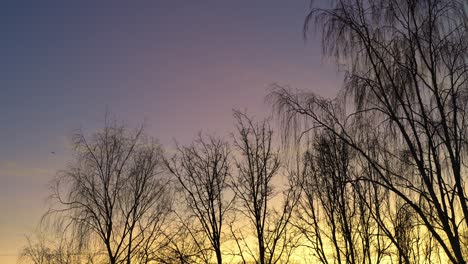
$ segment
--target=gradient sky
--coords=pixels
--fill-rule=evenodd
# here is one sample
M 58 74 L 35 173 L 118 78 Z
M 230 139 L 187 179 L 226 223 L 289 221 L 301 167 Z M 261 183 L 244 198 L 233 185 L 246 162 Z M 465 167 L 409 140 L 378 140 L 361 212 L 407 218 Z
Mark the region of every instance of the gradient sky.
M 287 1 L 283 0 L 189 1 L 168 0 L 154 1 L 81 0 L 77 1 L 16 0 L 3 3 L 0 9 L 0 92 L 0 263 L 14 263 L 18 252 L 25 242 L 24 236 L 32 233 L 46 207 L 45 203 L 48 193 L 47 184 L 71 159 L 69 144 L 69 136 L 79 128 L 92 132 L 101 126 L 106 109 L 131 126 L 145 121 L 149 132 L 167 146 L 171 146 L 174 138 L 182 142 L 190 141 L 199 130 L 225 135 L 232 129 L 232 109 L 247 109 L 249 113 L 259 117 L 269 115 L 270 107 L 263 102 L 269 85 L 276 83 L 302 89 L 309 89 L 323 96 L 332 97 L 342 81 L 334 66 L 323 62 L 319 43 L 315 37 L 305 42 L 302 37 L 302 24 L 309 8 L 309 0 Z

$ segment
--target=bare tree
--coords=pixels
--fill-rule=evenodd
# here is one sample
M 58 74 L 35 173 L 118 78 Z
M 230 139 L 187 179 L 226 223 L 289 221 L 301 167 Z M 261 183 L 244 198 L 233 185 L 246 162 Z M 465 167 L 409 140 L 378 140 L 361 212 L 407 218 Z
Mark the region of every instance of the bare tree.
M 211 263 L 212 256 L 213 256 L 210 243 L 207 238 L 203 230 L 197 227 L 198 223 L 184 219 L 174 219 L 173 223 L 166 233 L 166 243 L 161 246 L 158 250 L 153 250 L 153 254 L 152 259 L 158 263 L 163 263 L 170 264 L 175 263 L 184 264 Z M 190 216 L 189 219 L 194 220 Z
M 304 160 L 305 164 L 304 178 L 301 182 L 305 199 L 301 203 L 301 209 L 298 216 L 308 226 L 314 226 L 312 230 L 301 228 L 306 237 L 310 237 L 310 241 L 314 250 L 321 261 L 326 263 L 333 258 L 338 263 L 355 263 L 362 262 L 363 257 L 359 258 L 356 224 L 362 212 L 359 212 L 359 197 L 354 196 L 351 183 L 350 152 L 347 146 L 339 142 L 335 137 L 324 134 L 317 136 L 310 151 L 306 153 Z M 331 250 L 326 249 L 325 242 L 331 243 Z M 333 254 L 327 253 L 331 251 Z
M 54 184 L 54 193 L 53 198 L 59 203 L 46 214 L 46 218 L 59 225 L 70 228 L 82 247 L 92 243 L 103 248 L 108 262 L 112 264 L 121 263 L 146 263 L 140 258 L 143 249 L 158 240 L 161 234 L 160 230 L 171 208 L 168 183 L 161 174 L 163 168 L 161 147 L 152 139 L 144 135 L 142 127 L 133 132 L 115 122 L 110 122 L 106 121 L 104 129 L 89 138 L 82 133 L 75 135 L 73 143 L 76 156 L 75 160 L 66 170 L 59 174 Z
M 187 205 L 189 209 L 201 225 L 205 234 L 208 238 L 215 253 L 218 264 L 222 264 L 222 253 L 221 248 L 224 220 L 232 202 L 227 196 L 226 192 L 228 189 L 228 178 L 230 174 L 230 164 L 229 162 L 230 152 L 228 144 L 221 140 L 210 136 L 206 139 L 200 134 L 198 139 L 191 145 L 187 147 L 178 147 L 177 152 L 170 160 L 166 160 L 166 165 L 170 172 L 176 177 L 182 188 L 185 195 Z
M 302 159 L 304 164 L 301 179 L 297 181 L 302 191 L 302 197 L 298 206 L 294 224 L 301 232 L 306 240 L 304 246 L 309 247 L 317 260 L 322 263 L 381 263 L 390 252 L 393 235 L 389 230 L 393 227 L 383 219 L 391 216 L 393 207 L 389 201 L 388 191 L 370 181 L 360 181 L 362 177 L 372 178 L 372 170 L 360 162 L 352 149 L 334 134 L 326 130 L 317 130 L 308 142 L 308 147 Z
M 310 93 L 298 93 L 278 86 L 271 94 L 276 108 L 284 118 L 284 128 L 298 128 L 297 117 L 305 117 L 303 131 L 317 127 L 330 131 L 351 148 L 371 167 L 377 177 L 364 177 L 360 180 L 370 181 L 386 189 L 406 205 L 404 213 L 416 219 L 434 239 L 451 263 L 466 263 L 467 253 L 468 204 L 465 184 L 467 124 L 466 112 L 468 100 L 468 22 L 466 1 L 450 0 L 333 0 L 333 7 L 326 9 L 313 9 L 307 18 L 305 31 L 312 20 L 322 29 L 324 54 L 334 56 L 347 72 L 341 100 L 331 101 L 322 99 Z M 359 139 L 359 133 L 351 133 L 352 129 L 359 130 L 364 124 L 369 125 L 376 136 L 374 149 L 378 151 L 376 155 L 369 155 L 368 146 Z M 347 109 L 346 119 L 339 119 L 335 108 Z M 396 245 L 406 244 L 400 232 L 395 231 L 399 240 Z M 338 120 L 334 126 L 327 124 L 328 119 Z M 348 98 L 352 99 L 353 104 L 344 106 Z
M 87 251 L 80 248 L 76 241 L 72 240 L 68 234 L 62 232 L 54 234 L 43 231 L 39 231 L 31 237 L 27 237 L 27 245 L 21 250 L 18 262 L 28 264 L 30 263 L 35 264 L 89 264 L 95 263 L 99 258 L 99 252 Z
M 62 243 L 57 247 L 54 245 L 50 245 L 43 236 L 39 236 L 35 241 L 28 237 L 27 240 L 27 245 L 22 250 L 20 254 L 19 261 L 21 263 L 44 264 L 49 264 L 62 263 L 66 264 L 77 263 L 72 261 L 73 256 L 71 256 L 68 250 L 64 250 Z
M 237 175 L 233 177 L 232 187 L 240 204 L 239 212 L 242 212 L 254 226 L 258 249 L 258 256 L 251 254 L 257 264 L 276 263 L 280 261 L 286 262 L 282 257 L 289 258 L 293 245 L 289 239 L 293 232 L 288 232 L 289 222 L 297 196 L 293 189 L 288 189 L 284 194 L 284 201 L 277 203 L 281 206 L 277 211 L 271 203 L 275 195 L 273 178 L 279 173 L 281 166 L 278 150 L 273 148 L 273 132 L 267 120 L 256 123 L 244 113 L 235 112 L 234 116 L 237 122 L 237 133 L 234 137 L 234 144 L 239 153 L 236 161 Z M 241 232 L 236 239 L 238 246 L 242 252 L 244 246 L 251 252 L 250 248 L 239 244 L 239 238 L 245 238 Z

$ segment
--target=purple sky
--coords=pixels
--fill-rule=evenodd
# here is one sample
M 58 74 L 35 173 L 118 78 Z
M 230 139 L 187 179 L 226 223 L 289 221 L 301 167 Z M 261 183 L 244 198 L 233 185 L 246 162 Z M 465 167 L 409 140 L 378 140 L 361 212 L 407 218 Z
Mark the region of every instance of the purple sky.
M 270 107 L 263 102 L 269 85 L 276 83 L 302 89 L 309 89 L 323 96 L 332 97 L 341 83 L 341 78 L 334 66 L 322 62 L 321 49 L 316 37 L 304 42 L 302 35 L 302 26 L 309 7 L 309 0 L 293 1 L 275 0 L 243 1 L 119 1 L 115 0 L 101 1 L 19 1 L 3 4 L 0 10 L 0 56 L 2 60 L 0 67 L 0 242 L 0 263 L 15 263 L 16 255 L 25 242 L 24 236 L 33 231 L 45 209 L 45 200 L 48 194 L 47 185 L 57 170 L 63 169 L 71 159 L 68 137 L 79 128 L 92 132 L 101 126 L 106 109 L 132 126 L 145 121 L 148 125 L 148 132 L 170 148 L 173 138 L 183 142 L 191 140 L 200 130 L 225 135 L 233 129 L 232 109 L 247 109 L 250 114 L 263 118 L 270 113 Z

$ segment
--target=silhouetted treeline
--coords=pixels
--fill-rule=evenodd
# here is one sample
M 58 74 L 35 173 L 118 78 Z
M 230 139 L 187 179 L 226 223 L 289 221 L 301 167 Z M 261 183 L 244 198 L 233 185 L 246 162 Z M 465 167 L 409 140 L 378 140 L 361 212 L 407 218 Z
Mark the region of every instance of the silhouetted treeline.
M 275 120 L 254 118 L 243 112 L 235 112 L 233 134 L 225 138 L 201 133 L 193 143 L 166 151 L 141 128 L 134 130 L 107 119 L 103 129 L 91 135 L 77 134 L 74 138 L 75 155 L 69 167 L 58 174 L 52 189 L 53 206 L 44 216 L 39 234 L 29 239 L 20 259 L 26 263 L 300 263 L 465 263 L 468 258 L 467 138 L 468 76 L 468 2 L 463 0 L 334 0 L 328 8 L 312 8 L 305 21 L 304 34 L 308 34 L 311 23 L 319 30 L 325 57 L 334 59 L 345 75 L 344 85 L 335 99 L 329 100 L 312 93 L 275 85 L 267 97 L 273 108 Z M 274 134 L 272 123 L 280 126 Z

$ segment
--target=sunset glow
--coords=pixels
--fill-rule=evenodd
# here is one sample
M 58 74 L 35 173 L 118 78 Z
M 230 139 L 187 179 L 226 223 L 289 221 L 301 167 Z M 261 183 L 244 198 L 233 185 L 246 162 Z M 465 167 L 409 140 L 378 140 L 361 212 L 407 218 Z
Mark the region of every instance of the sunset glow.
M 80 128 L 91 132 L 98 128 L 106 111 L 110 111 L 120 119 L 131 124 L 146 123 L 151 133 L 167 146 L 172 147 L 174 138 L 182 142 L 188 142 L 201 130 L 224 135 L 232 130 L 232 108 L 247 109 L 251 113 L 262 117 L 271 111 L 264 101 L 268 86 L 275 82 L 305 88 L 313 87 L 317 92 L 331 96 L 338 80 L 336 72 L 331 67 L 321 63 L 320 49 L 316 40 L 304 42 L 302 38 L 302 26 L 309 2 L 305 0 L 293 4 L 282 1 L 236 1 L 232 2 L 148 1 L 138 3 L 126 1 L 26 1 L 6 3 L 1 10 L 1 28 L 2 40 L 0 51 L 2 60 L 0 132 L 0 211 L 0 263 L 15 263 L 19 251 L 25 244 L 25 237 L 35 230 L 42 214 L 47 208 L 48 184 L 58 170 L 64 169 L 71 158 L 69 144 L 70 136 Z
M 152 264 L 161 263 L 200 264 L 259 264 L 340 263 L 353 264 L 468 263 L 468 249 L 468 5 L 467 0 L 278 0 L 194 1 L 172 0 L 150 1 L 107 0 L 97 1 L 18 0 L 5 3 L 0 10 L 0 58 L 0 217 L 0 264 Z

